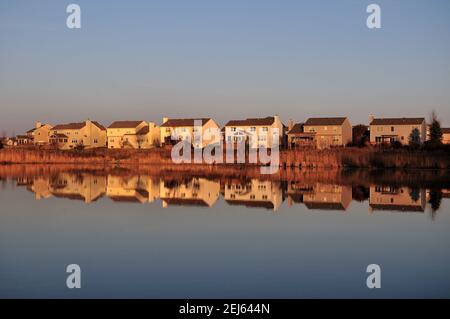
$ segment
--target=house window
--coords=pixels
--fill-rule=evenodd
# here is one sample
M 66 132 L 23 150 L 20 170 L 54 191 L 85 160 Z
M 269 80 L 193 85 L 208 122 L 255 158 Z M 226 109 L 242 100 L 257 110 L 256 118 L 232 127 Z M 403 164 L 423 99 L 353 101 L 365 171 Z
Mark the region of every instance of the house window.
M 73 144 L 77 143 L 77 140 L 76 139 L 72 139 L 72 143 L 75 143 Z
M 230 136 L 228 136 L 228 142 L 231 142 L 232 141 L 232 137 Z
M 256 131 L 256 127 L 251 127 L 250 130 L 251 132 L 255 132 Z
M 94 139 L 94 144 L 97 144 L 98 142 L 98 140 L 96 139 Z
M 394 132 L 394 127 L 392 125 L 391 130 L 391 132 Z
M 237 131 L 236 130 L 236 127 L 232 127 L 231 130 L 233 132 Z
M 166 128 L 166 133 L 170 133 L 170 128 Z
M 268 132 L 268 127 L 263 127 L 262 130 L 264 132 Z

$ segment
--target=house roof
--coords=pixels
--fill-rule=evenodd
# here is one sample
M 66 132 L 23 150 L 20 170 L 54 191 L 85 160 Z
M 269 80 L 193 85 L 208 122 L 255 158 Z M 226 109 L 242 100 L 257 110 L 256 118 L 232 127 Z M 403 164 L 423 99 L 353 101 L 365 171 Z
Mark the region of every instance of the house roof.
M 109 128 L 135 128 L 143 122 L 145 121 L 140 120 L 142 121 L 116 121 L 107 127 Z
M 49 137 L 51 138 L 68 138 L 67 135 L 63 134 L 54 134 Z
M 444 134 L 450 134 L 450 128 L 441 128 L 441 132 Z
M 292 129 L 287 132 L 287 134 L 297 134 L 302 133 L 304 132 L 303 128 L 304 124 L 302 123 L 298 123 L 294 125 Z
M 37 129 L 35 128 L 31 129 L 26 132 L 28 134 L 33 132 Z
M 275 119 L 274 117 L 267 117 L 265 118 L 248 118 L 244 120 L 231 120 L 224 126 L 269 126 L 273 124 Z
M 52 130 L 77 130 L 81 129 L 86 126 L 86 122 L 78 122 L 80 123 L 75 123 L 59 124 L 53 127 Z M 91 122 L 101 130 L 105 130 L 105 127 L 95 121 L 93 121 Z
M 414 125 L 421 124 L 426 120 L 423 118 L 374 118 L 370 124 L 371 125 Z
M 327 125 L 333 126 L 342 125 L 347 118 L 345 117 L 326 117 L 322 118 L 310 118 L 303 124 L 306 126 L 329 126 Z
M 193 127 L 194 125 L 194 121 L 202 121 L 202 126 L 206 124 L 210 119 L 211 118 L 201 118 L 199 119 L 169 119 L 164 123 L 160 126 L 163 127 Z
M 149 126 L 144 126 L 144 127 L 140 129 L 137 133 L 139 135 L 145 135 L 149 133 Z
M 17 139 L 27 139 L 30 137 L 26 135 L 17 135 L 17 137 L 16 135 Z

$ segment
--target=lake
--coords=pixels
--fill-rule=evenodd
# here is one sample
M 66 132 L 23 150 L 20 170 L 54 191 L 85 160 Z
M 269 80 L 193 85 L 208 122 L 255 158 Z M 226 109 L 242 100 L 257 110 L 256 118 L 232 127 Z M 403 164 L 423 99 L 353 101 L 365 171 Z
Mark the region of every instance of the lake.
M 315 298 L 448 298 L 450 294 L 450 179 L 447 172 L 437 171 L 392 172 L 342 171 L 286 172 L 273 177 L 251 175 L 242 170 L 235 174 L 189 174 L 161 170 L 157 171 L 133 168 L 87 169 L 6 165 L 0 168 L 0 298 Z M 66 285 L 66 267 L 69 263 L 81 266 L 81 289 L 68 289 Z M 378 264 L 381 268 L 381 289 L 369 289 L 366 285 L 368 264 Z

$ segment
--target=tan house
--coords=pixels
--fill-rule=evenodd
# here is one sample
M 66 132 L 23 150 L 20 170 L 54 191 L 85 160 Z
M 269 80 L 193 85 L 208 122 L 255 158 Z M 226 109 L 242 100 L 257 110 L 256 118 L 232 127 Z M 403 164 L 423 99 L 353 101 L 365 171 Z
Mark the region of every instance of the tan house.
M 160 131 L 160 140 L 162 144 L 169 145 L 174 144 L 180 140 L 186 140 L 190 139 L 193 146 L 197 148 L 203 148 L 212 143 L 219 143 L 221 139 L 220 129 L 216 122 L 212 118 L 190 119 L 170 119 L 164 116 Z M 176 141 L 171 139 L 173 135 L 177 137 Z M 202 136 L 201 140 L 195 136 Z M 196 123 L 199 123 L 198 127 L 195 127 Z M 195 131 L 200 129 L 200 132 Z
M 52 195 L 56 197 L 83 201 L 86 203 L 90 203 L 96 201 L 104 195 L 106 191 L 106 177 L 104 176 L 83 173 L 79 174 L 67 173 L 61 173 L 54 177 L 50 181 L 49 190 Z
M 321 149 L 326 148 L 340 146 L 346 146 L 347 144 L 352 142 L 352 127 L 347 117 L 330 117 L 326 118 L 310 118 L 304 123 L 303 128 L 304 133 L 311 133 L 315 135 L 315 141 L 316 147 Z
M 442 136 L 442 143 L 445 144 L 450 144 L 450 128 L 441 128 Z
M 312 190 L 307 192 L 303 193 L 303 202 L 308 209 L 335 210 L 339 210 L 344 211 L 348 208 L 352 201 L 352 188 L 349 186 L 317 183 L 312 186 Z
M 291 128 L 287 132 L 287 143 L 289 149 L 292 149 L 306 147 L 316 147 L 316 134 L 313 132 L 304 132 L 304 123 L 297 123 Z
M 32 139 L 34 144 L 37 145 L 42 145 L 49 144 L 50 140 L 50 134 L 52 127 L 50 124 L 43 124 L 40 122 L 36 122 L 35 128 L 32 129 L 26 132 L 27 136 L 28 136 Z
M 253 179 L 243 184 L 242 181 L 233 181 L 225 183 L 223 192 L 225 201 L 230 205 L 241 205 L 246 207 L 263 208 L 275 211 L 279 208 L 283 201 L 283 194 L 279 183 L 267 180 Z
M 414 129 L 417 129 L 419 134 L 420 144 L 426 141 L 426 123 L 424 118 L 374 118 L 372 117 L 369 119 L 370 123 L 370 144 L 382 144 L 386 143 L 399 142 L 405 146 L 409 143 L 409 138 Z
M 29 145 L 33 144 L 33 139 L 27 135 L 16 135 L 17 145 Z
M 370 187 L 369 210 L 369 214 L 376 210 L 400 211 L 403 212 L 424 212 L 426 203 L 426 195 L 424 189 L 410 189 L 405 187 L 375 185 Z
M 225 130 L 224 135 L 226 143 L 237 143 L 244 142 L 248 144 L 250 148 L 257 148 L 261 147 L 270 148 L 274 146 L 274 137 L 278 135 L 278 145 L 283 145 L 284 127 L 278 115 L 275 116 L 263 118 L 250 118 L 242 120 L 230 120 L 225 126 Z
M 107 129 L 108 148 L 113 149 L 131 148 L 138 149 L 149 149 L 160 145 L 160 128 L 152 122 L 140 121 L 115 121 Z
M 187 182 L 180 182 L 172 180 L 160 180 L 160 197 L 162 201 L 162 207 L 166 208 L 170 205 L 175 205 L 208 207 L 212 207 L 218 199 L 220 195 L 220 184 L 218 181 L 210 180 L 203 178 L 193 178 Z
M 57 125 L 51 129 L 50 138 L 50 144 L 57 146 L 60 149 L 66 150 L 80 147 L 88 149 L 91 148 L 106 147 L 106 129 L 96 121 L 85 120 L 85 122 L 77 123 L 61 124 Z

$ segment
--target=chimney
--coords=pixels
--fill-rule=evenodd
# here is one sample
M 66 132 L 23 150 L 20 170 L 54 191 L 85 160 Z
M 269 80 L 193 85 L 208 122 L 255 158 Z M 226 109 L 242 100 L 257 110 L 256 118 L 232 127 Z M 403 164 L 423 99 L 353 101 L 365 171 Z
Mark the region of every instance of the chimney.
M 168 121 L 168 117 L 163 117 L 163 124 L 167 122 Z
M 369 115 L 369 126 L 371 124 L 375 117 L 373 116 L 375 115 Z
M 35 123 L 35 125 L 36 129 L 40 128 L 42 125 L 42 123 L 38 121 Z
M 291 119 L 289 119 L 288 124 L 288 131 L 289 131 L 293 128 L 294 124 L 293 120 Z

